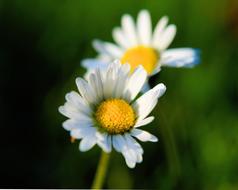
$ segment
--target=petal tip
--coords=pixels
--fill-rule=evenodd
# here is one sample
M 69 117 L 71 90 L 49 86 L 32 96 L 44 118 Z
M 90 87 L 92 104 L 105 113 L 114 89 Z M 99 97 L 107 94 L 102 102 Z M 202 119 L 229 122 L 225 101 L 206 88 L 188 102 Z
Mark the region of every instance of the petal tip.
M 144 15 L 145 14 L 149 15 L 149 11 L 146 9 L 142 9 L 141 11 L 140 9 L 139 15 Z
M 167 88 L 164 83 L 160 83 L 157 85 L 157 89 L 161 90 L 163 93 L 165 92 Z
M 64 112 L 64 106 L 60 106 L 59 108 L 58 106 L 58 110 L 62 115 Z
M 153 137 L 152 139 L 151 137 L 151 142 L 158 142 L 158 138 L 154 136 Z

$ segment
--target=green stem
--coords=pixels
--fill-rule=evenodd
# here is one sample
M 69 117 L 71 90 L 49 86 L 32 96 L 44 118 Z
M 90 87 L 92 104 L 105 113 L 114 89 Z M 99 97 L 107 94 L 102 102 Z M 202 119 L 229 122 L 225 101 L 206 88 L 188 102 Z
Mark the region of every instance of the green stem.
M 109 160 L 110 156 L 110 154 L 106 153 L 103 151 L 102 151 L 100 160 L 98 164 L 97 170 L 93 181 L 92 188 L 93 189 L 101 189 L 103 185 L 107 170 Z

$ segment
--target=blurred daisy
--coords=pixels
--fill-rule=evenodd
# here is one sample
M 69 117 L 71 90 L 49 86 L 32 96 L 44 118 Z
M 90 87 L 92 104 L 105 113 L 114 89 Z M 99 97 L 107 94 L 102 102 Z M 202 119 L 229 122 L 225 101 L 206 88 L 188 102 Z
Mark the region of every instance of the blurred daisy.
M 69 118 L 63 123 L 63 127 L 70 132 L 71 137 L 77 139 L 81 139 L 79 146 L 80 151 L 86 151 L 90 149 L 96 144 L 106 152 L 111 152 L 113 146 L 116 151 L 121 152 L 125 159 L 127 165 L 131 168 L 135 167 L 135 164 L 142 162 L 142 158 L 143 150 L 141 146 L 135 139 L 145 142 L 147 141 L 156 142 L 157 138 L 151 134 L 139 128 L 150 123 L 155 118 L 152 116 L 147 117 L 156 105 L 159 97 L 163 95 L 166 89 L 166 87 L 161 83 L 156 86 L 135 100 L 136 97 L 140 91 L 146 79 L 147 73 L 141 65 L 131 73 L 129 64 L 122 64 L 118 61 L 111 63 L 105 69 L 99 68 L 89 74 L 88 81 L 77 77 L 76 82 L 79 92 L 79 94 L 73 91 L 67 94 L 66 95 L 66 102 L 63 106 L 59 107 L 59 112 Z
M 122 16 L 121 23 L 121 27 L 118 27 L 113 30 L 113 37 L 116 43 L 104 42 L 97 40 L 93 40 L 93 46 L 99 54 L 96 60 L 94 59 L 87 59 L 83 60 L 82 65 L 89 71 L 99 66 L 103 67 L 111 61 L 115 59 L 120 59 L 123 64 L 128 62 L 131 66 L 131 69 L 134 70 L 138 65 L 142 65 L 146 70 L 148 75 L 151 76 L 159 72 L 162 66 L 177 67 L 192 67 L 197 64 L 198 64 L 200 60 L 199 51 L 195 49 L 191 48 L 183 48 L 167 49 L 173 40 L 175 36 L 176 32 L 176 26 L 172 24 L 168 25 L 168 17 L 166 16 L 162 17 L 158 22 L 153 33 L 152 31 L 151 20 L 149 12 L 147 10 L 143 10 L 138 13 L 137 23 L 134 22 L 131 16 L 127 14 Z

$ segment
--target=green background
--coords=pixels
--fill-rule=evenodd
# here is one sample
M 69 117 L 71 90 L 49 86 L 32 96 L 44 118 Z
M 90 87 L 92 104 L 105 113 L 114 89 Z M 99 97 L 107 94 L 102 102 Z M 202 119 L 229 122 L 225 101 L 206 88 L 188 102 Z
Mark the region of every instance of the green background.
M 0 188 L 90 188 L 101 150 L 97 147 L 85 153 L 78 152 L 78 142 L 71 144 L 69 134 L 61 127 L 62 123 L 66 118 L 58 113 L 58 107 L 64 103 L 64 95 L 71 90 L 76 90 L 75 77 L 84 75 L 85 71 L 80 65 L 80 61 L 84 58 L 97 56 L 91 45 L 92 39 L 97 38 L 104 40 L 112 41 L 111 32 L 113 27 L 120 25 L 120 18 L 125 13 L 130 13 L 135 19 L 140 9 L 148 9 L 152 14 L 153 27 L 161 16 L 168 15 L 171 23 L 176 24 L 178 31 L 175 39 L 170 47 L 193 47 L 200 48 L 202 53 L 202 63 L 193 69 L 186 69 L 164 68 L 158 76 L 152 78 L 150 82 L 153 86 L 159 82 L 165 83 L 167 87 L 166 93 L 161 99 L 152 114 L 156 117 L 155 122 L 143 128 L 159 137 L 159 143 L 141 143 L 145 151 L 144 156 L 144 161 L 133 169 L 127 167 L 121 154 L 113 152 L 107 177 L 105 183 L 105 188 L 199 189 L 238 190 L 238 138 L 238 82 L 237 78 L 238 68 L 238 5 L 237 0 L 124 0 L 102 0 L 11 0 L 0 0 L 0 78 L 1 90 L 0 109 L 1 113 L 0 164 Z

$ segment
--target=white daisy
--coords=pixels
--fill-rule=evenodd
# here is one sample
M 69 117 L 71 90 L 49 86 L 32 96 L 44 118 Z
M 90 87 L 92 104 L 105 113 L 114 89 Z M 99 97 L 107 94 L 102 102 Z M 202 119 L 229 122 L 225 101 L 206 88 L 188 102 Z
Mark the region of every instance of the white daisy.
M 147 74 L 143 67 L 141 65 L 131 73 L 129 64 L 122 64 L 118 61 L 110 63 L 106 69 L 98 68 L 89 74 L 88 81 L 77 77 L 76 82 L 79 92 L 79 94 L 74 91 L 66 94 L 66 102 L 63 106 L 59 107 L 59 112 L 68 118 L 70 118 L 63 123 L 63 127 L 70 132 L 71 137 L 77 139 L 81 139 L 79 146 L 80 151 L 86 151 L 90 149 L 96 144 L 102 148 L 106 152 L 111 152 L 113 146 L 116 151 L 121 152 L 125 159 L 127 165 L 131 168 L 135 167 L 135 164 L 142 162 L 143 150 L 141 146 L 135 139 L 145 142 L 147 141 L 156 142 L 157 138 L 151 134 L 139 128 L 150 123 L 155 118 L 152 116 L 148 116 L 156 105 L 159 97 L 163 95 L 166 89 L 165 85 L 161 83 L 138 98 L 136 98 L 146 80 Z
M 175 36 L 176 32 L 176 26 L 172 24 L 167 25 L 168 21 L 168 17 L 166 16 L 162 17 L 158 22 L 153 33 L 152 31 L 151 20 L 149 12 L 147 10 L 143 10 L 138 13 L 137 23 L 135 23 L 130 15 L 126 14 L 122 16 L 121 23 L 121 27 L 118 27 L 113 30 L 113 37 L 116 43 L 104 42 L 97 40 L 93 40 L 93 46 L 99 54 L 96 59 L 87 59 L 83 60 L 82 65 L 89 71 L 99 66 L 105 67 L 105 64 L 109 64 L 112 60 L 119 59 L 123 63 L 129 63 L 133 71 L 138 65 L 142 65 L 148 73 L 148 76 L 151 76 L 159 72 L 162 66 L 177 67 L 192 67 L 200 62 L 200 54 L 197 49 L 187 48 L 181 48 L 167 49 L 173 40 Z

